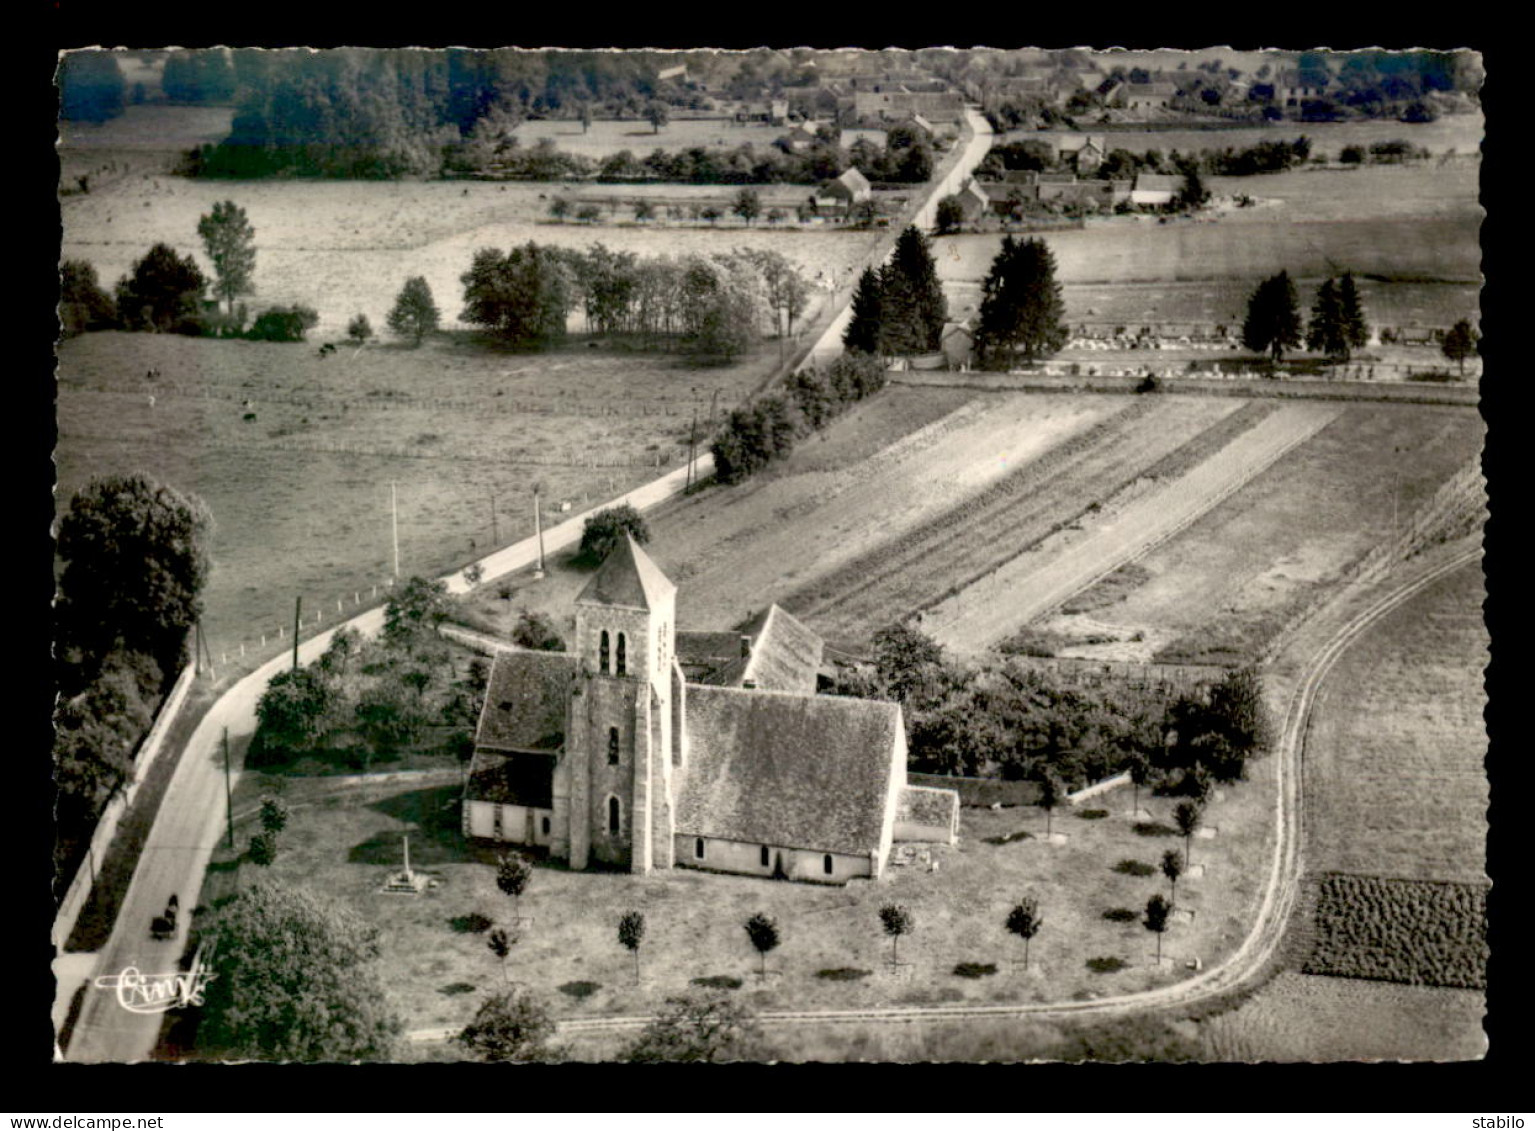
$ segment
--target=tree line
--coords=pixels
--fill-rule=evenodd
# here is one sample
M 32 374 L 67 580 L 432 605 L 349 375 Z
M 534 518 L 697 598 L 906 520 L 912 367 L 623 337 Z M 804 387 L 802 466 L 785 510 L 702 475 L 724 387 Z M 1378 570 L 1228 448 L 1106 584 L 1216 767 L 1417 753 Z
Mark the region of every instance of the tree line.
M 873 668 L 840 675 L 833 693 L 901 702 L 908 732 L 908 764 L 915 772 L 1039 782 L 1059 795 L 1129 769 L 1139 782 L 1171 793 L 1203 797 L 1211 783 L 1242 780 L 1247 761 L 1271 749 L 1274 733 L 1255 670 L 1237 669 L 1207 688 L 1176 694 L 1159 689 L 1148 692 L 1117 686 L 1088 690 L 1066 686 L 1040 670 L 1010 658 L 970 663 L 946 659 L 941 646 L 913 626 L 897 623 L 875 633 Z
M 1165 153 L 1157 147 L 1138 152 L 1120 148 L 1111 148 L 1097 168 L 1085 176 L 1108 180 L 1130 179 L 1140 172 L 1160 174 L 1185 174 L 1191 169 L 1204 175 L 1243 176 L 1287 171 L 1310 160 L 1313 146 L 1308 136 L 1303 135 L 1290 140 L 1261 141 L 1243 148 L 1204 149 L 1182 152 L 1175 149 Z M 1045 141 L 1025 140 L 993 146 L 976 170 L 980 179 L 1001 179 L 1007 171 L 1057 171 L 1065 167 L 1054 146 Z
M 55 605 L 55 683 L 58 690 L 53 751 L 58 792 L 56 861 L 62 870 L 72 867 L 109 799 L 127 781 L 138 744 L 148 730 L 159 703 L 186 660 L 188 636 L 201 615 L 203 589 L 211 567 L 208 550 L 213 518 L 202 500 L 143 474 L 95 478 L 73 496 L 58 525 L 56 552 L 61 563 Z

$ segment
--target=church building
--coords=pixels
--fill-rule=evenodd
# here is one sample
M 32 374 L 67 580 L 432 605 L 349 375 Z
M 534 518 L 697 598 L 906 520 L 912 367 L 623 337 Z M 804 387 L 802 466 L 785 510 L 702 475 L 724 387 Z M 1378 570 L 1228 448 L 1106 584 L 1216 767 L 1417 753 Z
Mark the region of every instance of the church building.
M 577 870 L 595 866 L 641 872 L 676 867 L 833 883 L 882 874 L 895 839 L 954 843 L 958 821 L 957 793 L 907 784 L 905 731 L 899 704 L 815 694 L 823 647 L 819 636 L 774 604 L 737 633 L 678 631 L 675 626 L 676 587 L 632 539 L 624 539 L 576 598 L 576 630 L 571 653 L 502 650 L 493 661 L 465 790 L 462 831 L 469 837 L 540 847 Z

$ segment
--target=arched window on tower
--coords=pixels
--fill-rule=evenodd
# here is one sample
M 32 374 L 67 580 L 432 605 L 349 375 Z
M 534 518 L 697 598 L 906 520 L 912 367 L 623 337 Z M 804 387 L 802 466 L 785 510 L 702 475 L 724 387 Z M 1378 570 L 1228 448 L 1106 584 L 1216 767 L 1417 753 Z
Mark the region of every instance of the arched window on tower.
M 830 854 L 823 855 L 823 869 L 825 874 L 829 875 L 833 874 L 834 868 L 833 856 Z
M 618 727 L 610 727 L 608 735 L 608 765 L 615 765 L 619 764 L 619 749 L 620 739 Z
M 608 803 L 608 830 L 610 834 L 616 835 L 620 832 L 621 813 L 619 800 L 615 797 L 610 797 Z
M 617 635 L 616 660 L 616 667 L 615 674 L 621 677 L 626 675 L 626 635 L 620 631 Z
M 610 641 L 609 634 L 606 630 L 602 630 L 600 638 L 600 649 L 599 653 L 600 671 L 605 674 L 609 671 L 609 659 Z

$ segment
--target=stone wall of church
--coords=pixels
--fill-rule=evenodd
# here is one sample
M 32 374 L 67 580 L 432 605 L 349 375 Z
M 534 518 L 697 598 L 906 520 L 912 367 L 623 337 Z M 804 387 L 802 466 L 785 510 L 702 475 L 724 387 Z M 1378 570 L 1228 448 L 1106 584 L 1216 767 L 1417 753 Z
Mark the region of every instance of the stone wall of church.
M 825 853 L 801 849 L 746 843 L 718 838 L 698 837 L 679 834 L 674 838 L 676 866 L 772 879 L 781 869 L 786 878 L 799 881 L 842 885 L 854 878 L 868 878 L 875 874 L 875 863 L 869 855 Z M 765 846 L 767 850 L 765 863 L 763 852 Z M 702 855 L 698 852 L 702 841 Z

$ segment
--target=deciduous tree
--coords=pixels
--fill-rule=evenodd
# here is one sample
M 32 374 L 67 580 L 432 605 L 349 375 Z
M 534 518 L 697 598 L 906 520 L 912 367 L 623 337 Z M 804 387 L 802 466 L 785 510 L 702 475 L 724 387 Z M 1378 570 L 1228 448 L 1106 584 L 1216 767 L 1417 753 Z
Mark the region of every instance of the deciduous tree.
M 1444 356 L 1457 364 L 1460 374 L 1464 375 L 1464 364 L 1466 359 L 1475 355 L 1479 336 L 1468 319 L 1461 319 L 1445 334 L 1441 347 Z
M 765 978 L 766 972 L 765 963 L 767 954 L 778 947 L 780 940 L 780 935 L 776 922 L 763 913 L 759 912 L 750 917 L 743 926 L 753 946 L 759 953 L 761 964 L 759 976 Z
M 255 882 L 219 912 L 206 934 L 215 975 L 208 985 L 197 1036 L 203 1050 L 228 1059 L 293 1060 L 312 1062 L 389 1059 L 401 1027 L 376 969 L 379 933 L 338 902 L 267 882 Z
M 935 213 L 936 234 L 945 235 L 959 230 L 964 220 L 964 211 L 958 196 L 950 195 L 944 197 L 938 202 Z
M 254 275 L 256 257 L 254 231 L 243 208 L 230 201 L 214 203 L 212 212 L 199 217 L 198 232 L 216 274 L 212 292 L 228 304 L 228 313 L 233 315 L 235 297 L 255 292 Z
M 580 547 L 580 555 L 592 564 L 602 562 L 628 536 L 641 546 L 650 543 L 650 533 L 645 519 L 631 504 L 623 503 L 600 511 L 585 520 Z
M 192 256 L 181 257 L 167 244 L 160 243 L 153 246 L 143 259 L 136 261 L 131 272 L 116 283 L 116 303 L 119 318 L 126 329 L 195 334 L 199 332 L 200 303 L 207 281 Z
M 1005 923 L 1006 929 L 1024 941 L 1025 948 L 1025 970 L 1028 966 L 1030 942 L 1043 925 L 1036 898 L 1028 897 L 1023 899 L 1010 910 Z
M 116 307 L 111 297 L 100 287 L 95 267 L 85 260 L 64 260 L 60 269 L 61 286 L 59 312 L 63 333 L 66 337 L 89 331 L 108 329 L 116 324 Z
M 889 903 L 879 908 L 879 916 L 883 930 L 892 940 L 892 963 L 898 963 L 898 948 L 899 938 L 911 932 L 914 928 L 914 919 L 910 910 L 904 905 Z
M 623 947 L 631 951 L 634 958 L 636 984 L 640 978 L 640 947 L 644 938 L 646 926 L 644 914 L 631 910 L 624 913 L 618 924 L 618 940 Z
M 520 898 L 531 882 L 533 870 L 528 860 L 521 853 L 508 852 L 502 854 L 498 860 L 496 882 L 499 889 L 514 900 L 514 917 L 520 920 Z
M 407 280 L 387 318 L 387 323 L 391 331 L 398 336 L 410 339 L 417 347 L 426 336 L 437 331 L 440 321 L 440 313 L 425 278 L 418 275 Z
M 670 119 L 670 112 L 667 104 L 659 100 L 651 100 L 646 107 L 645 118 L 652 125 L 654 133 L 659 133 L 660 128 L 668 124 Z
M 1164 852 L 1160 866 L 1163 875 L 1168 879 L 1170 886 L 1170 904 L 1175 905 L 1176 899 L 1176 885 L 1184 870 L 1184 861 L 1176 851 L 1170 849 Z
M 1202 814 L 1200 803 L 1193 801 L 1182 801 L 1175 807 L 1174 818 L 1179 832 L 1185 840 L 1185 867 L 1188 866 L 1190 856 L 1191 840 L 1194 834 L 1200 826 Z
M 731 211 L 749 225 L 762 213 L 761 195 L 756 190 L 749 188 L 743 188 L 737 192 L 732 201 Z
M 281 799 L 269 796 L 262 800 L 259 813 L 260 823 L 265 831 L 274 836 L 278 835 L 286 828 L 289 817 L 289 812 L 287 807 Z
M 142 474 L 96 478 L 75 495 L 58 527 L 57 554 L 64 563 L 55 615 L 62 650 L 78 649 L 86 682 L 109 654 L 121 650 L 147 653 L 164 672 L 180 670 L 188 633 L 202 612 L 201 594 L 211 566 L 207 545 L 212 533 L 212 517 L 203 501 Z
M 566 650 L 564 641 L 551 618 L 545 613 L 524 609 L 511 633 L 512 642 L 522 647 L 541 651 L 562 652 Z
M 375 335 L 367 315 L 359 312 L 348 324 L 347 331 L 348 336 L 357 346 L 361 347 Z
M 1159 893 L 1150 897 L 1147 903 L 1143 923 L 1146 929 L 1155 934 L 1157 941 L 1156 961 L 1160 964 L 1161 937 L 1168 928 L 1171 910 L 1171 905 Z
M 1039 781 L 1040 793 L 1036 804 L 1046 812 L 1047 820 L 1047 837 L 1051 835 L 1051 827 L 1053 811 L 1060 803 L 1063 798 L 1065 789 L 1058 776 L 1051 770 L 1046 770 Z
M 460 320 L 486 328 L 509 342 L 524 344 L 548 343 L 565 336 L 567 319 L 575 301 L 575 279 L 565 256 L 556 250 L 530 242 L 504 253 L 494 248 L 476 251 L 470 270 L 460 277 L 464 287 L 464 308 Z

